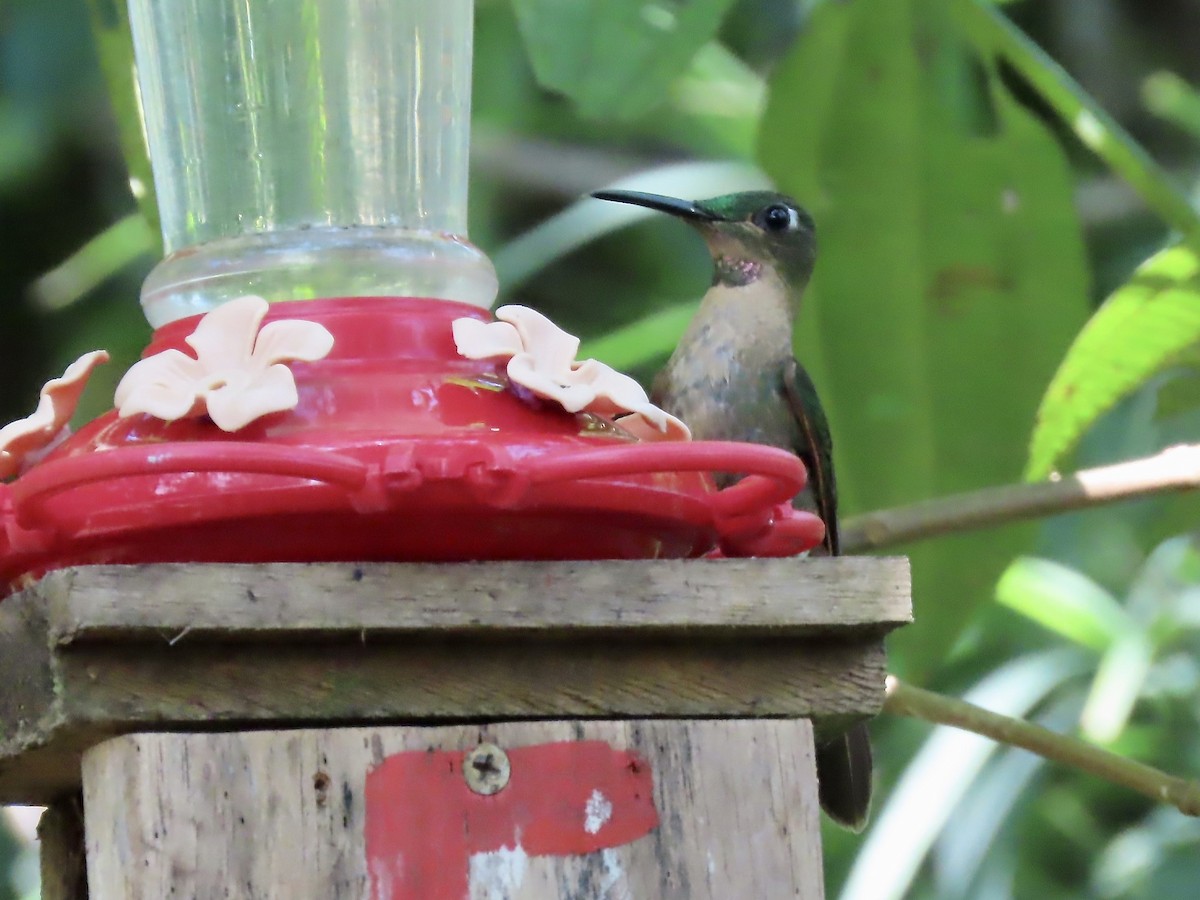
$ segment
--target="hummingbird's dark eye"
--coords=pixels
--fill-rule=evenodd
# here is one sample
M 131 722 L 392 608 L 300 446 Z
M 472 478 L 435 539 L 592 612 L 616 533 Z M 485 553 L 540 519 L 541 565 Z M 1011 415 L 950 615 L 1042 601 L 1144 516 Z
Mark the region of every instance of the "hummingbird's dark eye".
M 776 204 L 766 208 L 758 215 L 759 225 L 765 230 L 773 232 L 784 232 L 795 228 L 797 224 L 796 213 L 786 205 Z

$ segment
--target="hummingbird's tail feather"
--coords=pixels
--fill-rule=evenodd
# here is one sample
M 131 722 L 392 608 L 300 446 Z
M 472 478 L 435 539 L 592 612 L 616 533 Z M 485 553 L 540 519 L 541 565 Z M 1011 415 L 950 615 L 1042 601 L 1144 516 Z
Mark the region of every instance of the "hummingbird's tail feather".
M 820 804 L 827 814 L 839 824 L 856 832 L 862 831 L 868 820 L 871 802 L 873 762 L 868 730 L 864 723 L 859 723 L 837 738 L 816 747 L 816 761 Z

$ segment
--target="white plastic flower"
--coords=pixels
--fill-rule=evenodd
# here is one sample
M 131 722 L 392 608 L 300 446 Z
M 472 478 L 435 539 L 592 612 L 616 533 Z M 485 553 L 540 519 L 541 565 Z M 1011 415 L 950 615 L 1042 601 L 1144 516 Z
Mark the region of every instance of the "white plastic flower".
M 576 361 L 580 340 L 563 331 L 538 312 L 522 306 L 509 305 L 495 311 L 497 322 L 485 323 L 473 318 L 456 319 L 451 326 L 459 354 L 471 359 L 508 358 L 507 373 L 510 380 L 538 396 L 558 403 L 568 412 L 589 412 L 606 414 L 631 413 L 618 419 L 621 426 L 642 439 L 690 439 L 690 432 L 684 423 L 651 403 L 646 393 L 635 380 L 593 359 Z
M 68 425 L 92 371 L 99 365 L 109 360 L 109 353 L 99 350 L 86 353 L 68 367 L 62 376 L 46 383 L 41 390 L 38 407 L 32 415 L 0 428 L 0 478 L 10 478 L 61 442 L 70 432 Z
M 300 320 L 277 320 L 259 327 L 270 306 L 264 298 L 248 295 L 222 304 L 204 316 L 186 342 L 196 353 L 195 359 L 173 348 L 142 360 L 129 369 L 117 387 L 115 401 L 120 417 L 143 413 L 167 421 L 207 414 L 218 427 L 229 432 L 236 431 L 262 416 L 294 408 L 299 401 L 294 376 L 285 361 L 315 361 L 327 356 L 335 341 L 329 331 L 317 323 Z

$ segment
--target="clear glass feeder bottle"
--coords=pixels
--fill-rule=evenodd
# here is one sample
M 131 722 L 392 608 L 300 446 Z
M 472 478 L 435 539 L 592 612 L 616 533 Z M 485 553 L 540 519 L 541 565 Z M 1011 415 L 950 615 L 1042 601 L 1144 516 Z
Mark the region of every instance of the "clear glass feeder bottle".
M 496 296 L 496 276 L 488 258 L 466 240 L 466 222 L 473 0 L 130 0 L 131 25 L 138 62 L 138 83 L 167 256 L 144 282 L 141 304 L 155 328 L 251 292 L 275 301 L 344 296 L 406 296 L 456 300 L 487 308 Z

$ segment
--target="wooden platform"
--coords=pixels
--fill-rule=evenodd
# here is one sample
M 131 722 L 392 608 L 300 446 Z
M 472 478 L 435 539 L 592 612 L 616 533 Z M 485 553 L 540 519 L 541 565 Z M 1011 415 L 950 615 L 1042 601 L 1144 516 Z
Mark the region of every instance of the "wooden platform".
M 883 634 L 910 620 L 910 574 L 906 559 L 818 559 L 449 564 L 317 564 L 102 566 L 59 571 L 0 605 L 0 803 L 43 803 L 79 791 L 82 752 L 112 735 L 152 731 L 213 731 L 544 719 L 775 717 L 810 719 L 819 736 L 876 713 L 883 701 Z
M 84 756 L 88 883 L 90 900 L 141 898 L 287 898 L 291 900 L 366 900 L 461 897 L 519 900 L 735 900 L 822 900 L 823 879 L 811 726 L 804 720 L 515 722 L 493 726 L 382 727 L 205 734 L 135 734 L 102 743 Z M 471 792 L 457 761 L 482 741 L 505 755 L 507 783 L 486 797 Z M 82 894 L 66 892 L 53 900 L 82 900 Z

